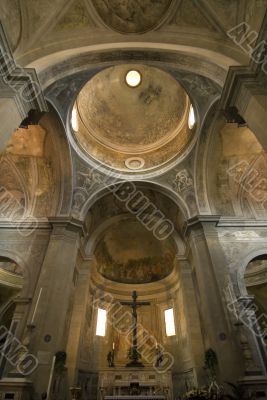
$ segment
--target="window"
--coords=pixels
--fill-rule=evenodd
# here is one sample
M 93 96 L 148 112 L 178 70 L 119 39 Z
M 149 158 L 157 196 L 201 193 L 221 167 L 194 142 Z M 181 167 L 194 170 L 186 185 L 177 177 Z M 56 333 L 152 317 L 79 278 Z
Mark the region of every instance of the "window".
M 128 71 L 125 78 L 126 80 L 127 85 L 133 88 L 134 88 L 140 85 L 142 80 L 142 78 L 140 72 L 136 70 L 132 70 Z
M 78 116 L 77 109 L 76 105 L 75 105 L 72 110 L 71 123 L 72 129 L 75 131 L 73 132 L 78 132 Z
M 170 309 L 166 310 L 165 311 L 165 319 L 166 335 L 169 336 L 173 336 L 177 333 L 175 333 L 175 328 L 174 317 L 173 308 Z
M 196 120 L 195 119 L 195 114 L 194 109 L 191 103 L 190 107 L 188 121 L 188 125 L 190 130 L 194 128 Z
M 102 309 L 99 308 L 98 311 L 97 318 L 96 335 L 104 337 L 106 333 L 106 322 L 107 314 L 106 310 Z

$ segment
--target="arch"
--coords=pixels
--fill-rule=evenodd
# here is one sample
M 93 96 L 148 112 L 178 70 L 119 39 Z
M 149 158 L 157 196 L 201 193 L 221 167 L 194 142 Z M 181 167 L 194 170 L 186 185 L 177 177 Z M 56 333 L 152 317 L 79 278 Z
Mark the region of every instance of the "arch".
M 249 263 L 250 262 L 257 257 L 263 255 L 267 254 L 266 245 L 264 246 L 263 244 L 263 246 L 248 253 L 242 260 L 242 262 L 237 269 L 235 275 L 235 279 L 237 288 L 239 293 L 236 293 L 241 296 L 245 296 L 249 294 L 246 287 L 244 278 L 246 269 Z
M 195 158 L 194 173 L 195 188 L 196 198 L 197 203 L 200 214 L 205 214 L 216 213 L 214 205 L 209 195 L 208 182 L 208 169 L 207 165 L 208 161 L 208 157 L 213 137 L 215 133 L 218 123 L 217 124 L 218 108 L 219 101 L 217 98 L 211 105 L 204 118 L 200 130 L 201 133 L 198 140 L 197 145 Z
M 162 194 L 170 199 L 177 207 L 182 213 L 184 221 L 190 216 L 190 211 L 187 206 L 184 200 L 177 193 L 166 187 L 158 183 L 153 182 L 149 181 L 132 180 L 132 181 L 121 180 L 121 181 L 114 184 L 109 184 L 104 188 L 98 190 L 93 193 L 95 194 L 88 198 L 83 207 L 79 217 L 83 220 L 85 219 L 87 214 L 94 204 L 102 198 L 111 193 L 111 188 L 115 186 L 119 187 L 123 183 L 128 182 L 134 185 L 138 191 L 139 188 L 147 189 L 151 189 Z
M 21 292 L 21 297 L 28 297 L 30 294 L 32 283 L 32 276 L 31 271 L 23 260 L 19 253 L 14 250 L 10 250 L 6 249 L 4 244 L 0 243 L 0 257 L 7 258 L 21 267 L 23 272 L 23 286 Z
M 104 222 L 99 226 L 97 228 L 90 236 L 90 239 L 87 244 L 85 248 L 85 251 L 86 257 L 92 257 L 94 253 L 95 249 L 97 245 L 97 240 L 101 235 L 104 231 L 114 224 L 114 223 L 122 221 L 127 218 L 129 217 L 123 214 L 113 217 L 112 217 Z M 185 245 L 181 238 L 181 237 L 175 229 L 172 234 L 172 236 L 177 247 L 177 255 L 182 256 L 180 255 L 184 255 L 185 251 Z
M 228 45 L 225 49 L 225 53 L 217 53 L 216 46 L 211 50 L 199 47 L 155 42 L 134 42 L 122 43 L 118 42 L 105 45 L 99 44 L 62 50 L 62 45 L 58 50 L 53 53 L 44 55 L 40 51 L 21 58 L 22 63 L 30 67 L 36 68 L 42 85 L 44 89 L 57 80 L 69 74 L 84 70 L 90 65 L 95 65 L 104 64 L 108 66 L 123 63 L 127 63 L 130 59 L 136 63 L 141 62 L 161 65 L 165 64 L 173 65 L 184 70 L 197 73 L 207 77 L 218 83 L 221 87 L 226 79 L 227 71 L 230 65 L 239 65 L 240 55 L 243 60 L 243 55 L 233 46 L 227 55 Z M 69 72 L 69 65 L 74 67 Z
M 72 163 L 70 147 L 66 134 L 63 122 L 59 113 L 54 104 L 49 100 L 47 100 L 49 112 L 42 117 L 39 123 L 46 129 L 51 141 L 52 145 L 50 150 L 53 163 L 55 178 L 55 189 L 53 195 L 51 210 L 51 216 L 60 215 L 65 215 L 69 213 L 71 208 L 71 198 L 70 193 L 72 193 Z

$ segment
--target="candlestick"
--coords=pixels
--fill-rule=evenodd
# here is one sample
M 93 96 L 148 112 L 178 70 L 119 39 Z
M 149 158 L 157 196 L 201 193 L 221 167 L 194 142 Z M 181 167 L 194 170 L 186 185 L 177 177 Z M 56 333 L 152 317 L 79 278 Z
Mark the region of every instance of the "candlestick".
M 37 299 L 34 311 L 32 317 L 31 321 L 31 325 L 34 325 L 34 321 L 36 313 L 39 303 L 42 291 L 43 288 L 40 288 L 39 294 Z
M 54 370 L 56 360 L 56 356 L 53 356 L 53 357 L 50 373 L 48 384 L 47 393 L 47 399 L 45 400 L 49 400 L 51 387 L 52 381 Z

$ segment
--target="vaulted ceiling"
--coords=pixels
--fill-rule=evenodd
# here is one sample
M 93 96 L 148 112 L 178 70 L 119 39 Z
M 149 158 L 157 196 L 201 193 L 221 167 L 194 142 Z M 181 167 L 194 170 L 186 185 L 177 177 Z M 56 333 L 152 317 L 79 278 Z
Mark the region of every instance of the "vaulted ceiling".
M 242 22 L 247 22 L 252 30 L 258 31 L 267 5 L 267 0 L 130 0 L 115 0 L 111 2 L 106 0 L 53 0 L 0 0 L 0 14 L 11 45 L 16 52 L 16 57 L 25 65 L 45 55 L 61 50 L 91 45 L 99 45 L 105 43 L 131 42 L 138 46 L 140 42 L 173 44 L 207 49 L 222 53 L 238 61 L 245 60 L 245 56 L 231 41 L 227 36 L 227 31 Z

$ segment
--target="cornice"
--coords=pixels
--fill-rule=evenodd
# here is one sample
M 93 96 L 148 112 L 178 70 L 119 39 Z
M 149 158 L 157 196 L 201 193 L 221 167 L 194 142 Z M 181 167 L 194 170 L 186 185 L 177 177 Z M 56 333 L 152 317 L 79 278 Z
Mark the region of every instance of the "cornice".
M 238 103 L 242 104 L 242 102 L 239 98 L 242 91 L 242 96 L 244 96 L 244 92 L 254 91 L 261 93 L 266 90 L 262 82 L 263 78 L 263 74 L 261 73 L 262 67 L 263 62 L 256 62 L 252 57 L 250 63 L 250 64 L 246 66 L 234 66 L 230 67 L 227 75 L 225 83 L 223 89 L 219 106 L 221 110 L 226 110 L 230 107 L 236 106 L 240 105 Z M 267 12 L 266 12 L 262 23 L 254 49 L 258 46 L 267 39 Z M 267 49 L 266 45 L 261 54 L 261 60 L 266 59 L 267 53 Z M 241 114 L 242 110 L 238 109 Z
M 85 229 L 84 224 L 85 223 L 80 220 L 70 217 L 49 217 L 48 220 L 50 224 L 53 228 L 61 228 L 74 232 L 78 232 L 82 236 L 84 236 L 86 232 Z
M 243 227 L 245 228 L 250 227 L 259 228 L 263 227 L 267 227 L 267 220 L 260 220 L 248 219 L 233 217 L 221 217 L 218 222 L 217 227 Z
M 203 227 L 203 224 L 211 224 L 215 226 L 216 226 L 221 217 L 218 215 L 197 215 L 187 220 L 183 228 L 183 235 L 185 236 L 190 233 L 191 230 L 194 229 L 198 229 Z
M 0 50 L 1 66 L 2 72 L 0 82 L 0 98 L 13 98 L 15 101 L 22 118 L 23 119 L 27 118 L 30 111 L 35 111 L 41 114 L 48 111 L 47 105 L 38 79 L 37 73 L 34 68 L 23 68 L 16 64 L 2 24 L 0 20 Z M 27 94 L 27 99 L 23 98 L 23 93 Z

